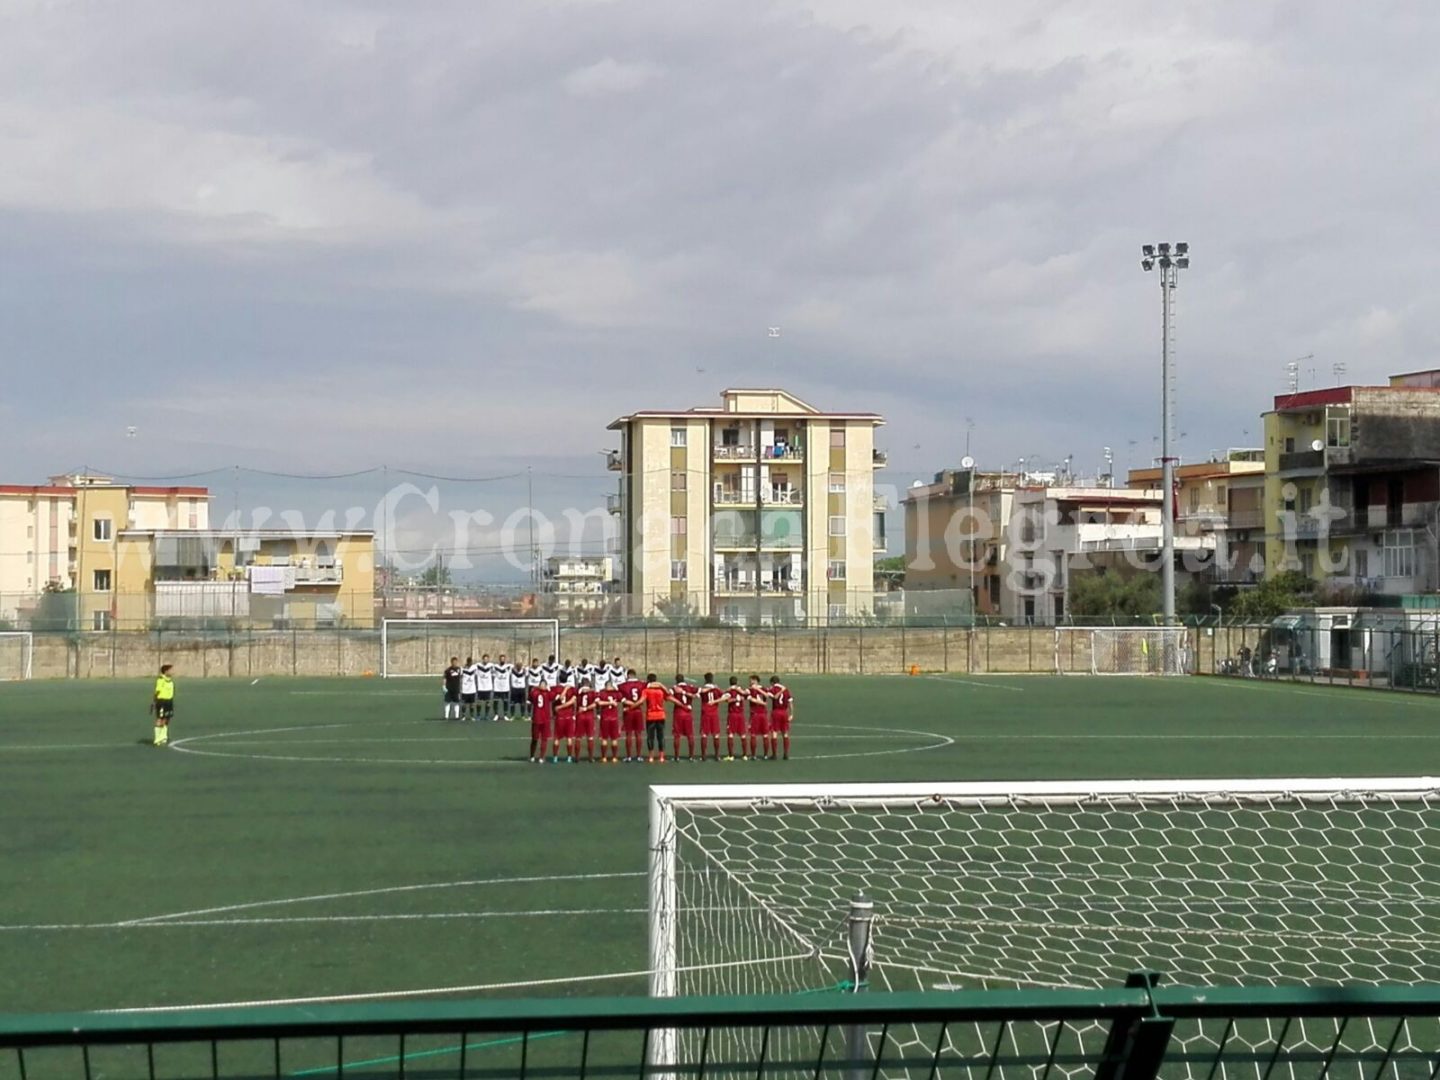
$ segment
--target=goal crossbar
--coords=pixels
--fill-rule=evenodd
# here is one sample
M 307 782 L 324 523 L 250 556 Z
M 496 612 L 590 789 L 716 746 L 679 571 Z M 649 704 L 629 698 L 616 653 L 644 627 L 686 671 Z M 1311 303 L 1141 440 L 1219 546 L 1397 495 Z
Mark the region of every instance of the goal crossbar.
M 507 652 L 517 637 L 525 642 L 524 651 L 559 654 L 559 621 L 554 619 L 418 619 L 383 619 L 381 623 L 381 678 L 434 677 L 451 655 L 462 655 L 472 649 L 478 652 Z M 396 645 L 414 646 L 405 657 L 396 657 Z M 523 659 L 517 651 L 514 659 Z

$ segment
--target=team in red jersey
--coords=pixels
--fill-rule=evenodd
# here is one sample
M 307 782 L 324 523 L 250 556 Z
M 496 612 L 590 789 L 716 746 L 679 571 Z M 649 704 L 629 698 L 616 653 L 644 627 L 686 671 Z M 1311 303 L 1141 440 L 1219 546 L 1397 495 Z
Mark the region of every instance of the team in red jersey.
M 789 760 L 794 694 L 774 675 L 766 686 L 756 674 L 744 685 L 733 675 L 724 689 L 717 685 L 713 673 L 706 673 L 698 686 L 679 673 L 668 687 L 652 675 L 640 680 L 634 668 L 624 669 L 615 664 L 587 666 L 552 682 L 538 676 L 525 694 L 531 718 L 530 762 L 587 762 L 666 762 L 665 727 L 667 716 L 671 725 L 671 760 L 694 760 L 735 760 L 737 751 L 741 759 Z M 725 754 L 721 753 L 722 708 L 724 712 Z M 696 753 L 696 719 L 700 746 Z

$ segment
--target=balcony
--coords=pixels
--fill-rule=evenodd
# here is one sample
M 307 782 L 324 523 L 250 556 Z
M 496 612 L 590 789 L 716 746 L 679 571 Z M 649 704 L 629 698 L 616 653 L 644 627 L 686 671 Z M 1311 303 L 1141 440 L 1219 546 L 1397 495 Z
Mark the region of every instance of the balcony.
M 720 483 L 716 483 L 713 488 L 713 502 L 715 506 L 722 507 L 755 506 L 755 497 L 753 491 L 748 491 Z
M 1263 509 L 1243 509 L 1231 511 L 1228 516 L 1227 523 L 1229 530 L 1257 529 L 1263 527 L 1264 521 Z
M 888 462 L 888 452 L 877 448 L 872 450 L 872 465 L 876 468 L 883 468 L 887 466 Z
M 757 534 L 741 532 L 718 535 L 714 537 L 713 544 L 715 551 L 755 551 L 759 540 Z
M 1288 452 L 1283 452 L 1279 455 L 1278 472 L 1281 476 L 1320 472 L 1325 466 L 1325 452 L 1323 449 Z
M 611 514 L 618 515 L 621 511 L 621 496 L 617 493 L 610 493 L 605 496 L 605 502 L 607 511 Z
M 770 486 L 762 487 L 762 499 L 765 505 L 782 506 L 799 506 L 803 504 L 802 492 L 799 488 Z
M 786 577 L 776 578 L 762 575 L 757 583 L 753 574 L 742 573 L 733 574 L 721 573 L 715 575 L 713 592 L 718 595 L 754 595 L 758 592 L 762 595 L 780 595 L 797 593 L 802 590 L 798 579 Z
M 886 512 L 889 508 L 887 498 L 884 494 L 874 494 L 872 497 L 872 510 L 875 512 Z
M 623 457 L 620 451 L 616 450 L 608 450 L 606 453 L 606 468 L 610 471 L 623 471 Z
M 798 462 L 804 460 L 803 447 L 787 444 L 776 444 L 762 447 L 761 459 L 765 461 L 779 461 Z
M 739 461 L 752 462 L 756 460 L 755 448 L 753 444 L 714 444 L 713 449 L 713 456 L 715 461 Z

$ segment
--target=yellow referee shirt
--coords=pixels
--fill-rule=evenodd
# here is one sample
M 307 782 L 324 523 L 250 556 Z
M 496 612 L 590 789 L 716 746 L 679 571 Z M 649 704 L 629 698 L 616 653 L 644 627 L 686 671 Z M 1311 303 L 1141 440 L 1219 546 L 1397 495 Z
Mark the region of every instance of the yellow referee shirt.
M 170 701 L 174 699 L 175 691 L 173 679 L 168 675 L 159 675 L 156 680 L 154 694 L 156 701 Z

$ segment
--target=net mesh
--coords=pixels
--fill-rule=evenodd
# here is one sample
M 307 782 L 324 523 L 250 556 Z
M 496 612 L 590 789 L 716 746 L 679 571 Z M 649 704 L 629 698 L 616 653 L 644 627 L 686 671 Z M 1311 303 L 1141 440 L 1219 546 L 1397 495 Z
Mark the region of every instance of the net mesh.
M 1121 628 L 1056 628 L 1056 670 L 1062 674 L 1124 675 L 1181 675 L 1189 672 L 1188 631 L 1182 627 L 1125 627 Z
M 493 661 L 503 653 L 511 662 L 535 658 L 543 660 L 559 651 L 558 623 L 551 620 L 437 620 L 387 620 L 382 623 L 382 672 L 387 677 L 434 676 L 444 669 L 450 657 L 480 657 L 488 653 Z
M 845 925 L 852 900 L 862 894 L 875 902 L 869 986 L 882 990 L 1119 986 L 1132 970 L 1157 970 L 1169 985 L 1415 983 L 1440 981 L 1440 792 L 1335 792 L 1303 796 L 1196 795 L 977 799 L 760 801 L 745 806 L 675 803 L 677 994 L 806 993 L 848 988 L 851 972 Z M 957 1054 L 964 1040 L 1025 1039 L 1025 1050 L 1047 1058 L 1052 1040 L 1093 1042 L 1104 1037 L 1100 1028 L 1010 1025 L 1010 1031 L 928 1031 L 903 1026 L 866 1034 L 870 1055 L 886 1047 L 912 1056 L 932 1044 Z M 1337 1039 L 1336 1021 L 1306 1019 L 1284 1030 L 1260 1022 L 1183 1033 L 1196 1058 L 1216 1054 L 1223 1039 L 1324 1051 Z M 1387 1031 L 1350 1029 L 1348 1040 L 1390 1038 Z
M 31 660 L 33 644 L 32 635 L 27 632 L 0 632 L 0 681 L 26 679 L 30 677 L 32 668 Z

